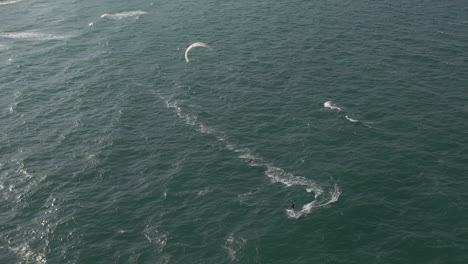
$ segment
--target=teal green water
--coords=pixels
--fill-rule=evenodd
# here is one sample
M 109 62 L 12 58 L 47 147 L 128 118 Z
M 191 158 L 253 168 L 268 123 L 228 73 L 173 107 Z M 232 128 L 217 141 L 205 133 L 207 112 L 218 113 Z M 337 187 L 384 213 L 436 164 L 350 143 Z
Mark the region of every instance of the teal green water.
M 0 2 L 0 263 L 468 263 L 468 6 L 466 1 L 363 1 L 244 1 L 154 1 L 27 0 Z M 184 59 L 185 49 L 193 42 L 206 42 L 213 50 L 198 47 L 191 50 L 189 64 Z M 285 210 L 295 199 L 295 210 Z

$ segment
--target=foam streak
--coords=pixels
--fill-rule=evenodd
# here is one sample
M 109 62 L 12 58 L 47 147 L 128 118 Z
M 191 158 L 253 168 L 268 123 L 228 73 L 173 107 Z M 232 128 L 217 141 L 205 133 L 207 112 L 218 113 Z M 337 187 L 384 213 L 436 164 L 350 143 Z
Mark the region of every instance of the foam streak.
M 102 13 L 101 18 L 106 18 L 114 20 L 119 20 L 130 17 L 135 16 L 143 15 L 148 13 L 143 11 L 137 10 L 139 11 L 132 11 L 119 13 L 111 14 L 103 14 Z

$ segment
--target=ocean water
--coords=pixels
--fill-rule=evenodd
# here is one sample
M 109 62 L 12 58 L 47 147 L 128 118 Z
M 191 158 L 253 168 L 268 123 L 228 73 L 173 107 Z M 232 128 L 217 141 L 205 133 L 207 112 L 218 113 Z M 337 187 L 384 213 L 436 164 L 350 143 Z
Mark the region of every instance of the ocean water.
M 9 0 L 0 2 L 0 263 L 468 263 L 468 3 L 461 0 L 329 1 L 257 1 L 175 0 L 171 1 Z M 212 50 L 198 46 L 189 51 L 190 62 L 185 62 L 185 49 L 194 42 L 205 42 Z M 287 209 L 294 199 L 295 210 Z

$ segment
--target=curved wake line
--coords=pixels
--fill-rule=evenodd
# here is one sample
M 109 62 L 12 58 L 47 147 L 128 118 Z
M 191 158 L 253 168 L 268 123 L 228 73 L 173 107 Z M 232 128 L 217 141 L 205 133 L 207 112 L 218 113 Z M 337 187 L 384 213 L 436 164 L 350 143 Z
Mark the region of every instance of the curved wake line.
M 347 113 L 345 116 L 345 117 L 347 120 L 353 123 L 358 123 L 358 122 L 369 128 L 373 128 L 367 124 L 371 124 L 371 122 L 362 121 L 355 119 L 350 118 Z M 330 101 L 328 101 L 324 103 L 324 107 L 327 108 L 334 110 L 342 111 L 342 109 Z
M 225 144 L 226 148 L 233 152 L 238 153 L 238 158 L 245 160 L 250 167 L 265 167 L 265 175 L 270 178 L 273 183 L 279 182 L 288 187 L 293 186 L 305 186 L 305 190 L 308 192 L 313 192 L 315 200 L 303 206 L 301 211 L 292 211 L 290 216 L 288 212 L 288 217 L 296 218 L 311 212 L 312 208 L 325 206 L 326 205 L 337 201 L 341 193 L 341 189 L 335 184 L 334 192 L 330 192 L 332 198 L 319 199 L 324 192 L 324 190 L 314 181 L 301 176 L 297 176 L 285 171 L 285 170 L 265 161 L 261 157 L 255 156 L 249 148 L 241 148 L 229 141 L 227 135 L 209 127 L 197 121 L 197 117 L 183 112 L 183 110 L 177 104 L 177 102 L 172 102 L 160 96 L 160 99 L 164 100 L 167 108 L 174 109 L 178 117 L 201 133 L 208 134 L 213 136 Z
M 286 209 L 286 212 L 289 218 L 296 218 L 296 219 L 305 214 L 307 214 L 311 212 L 313 208 L 323 207 L 337 201 L 341 193 L 341 190 L 337 184 L 335 184 L 333 191 L 330 191 L 331 198 L 328 200 L 320 202 L 317 200 L 315 200 L 309 203 L 304 205 L 300 211 L 296 211 L 291 209 Z
M 120 20 L 124 18 L 132 17 L 133 16 L 137 16 L 145 14 L 147 14 L 147 12 L 138 10 L 139 11 L 134 11 L 124 12 L 112 14 L 103 14 L 102 13 L 101 18 L 106 18 L 114 20 Z
M 348 115 L 344 116 L 347 117 L 345 118 L 351 122 L 359 122 L 359 120 L 356 120 L 348 117 Z

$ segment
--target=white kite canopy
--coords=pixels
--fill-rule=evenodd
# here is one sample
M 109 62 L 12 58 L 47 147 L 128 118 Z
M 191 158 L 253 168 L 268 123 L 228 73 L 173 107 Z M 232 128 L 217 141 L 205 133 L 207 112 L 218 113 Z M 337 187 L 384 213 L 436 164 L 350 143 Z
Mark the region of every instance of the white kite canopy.
M 208 46 L 208 45 L 202 42 L 196 42 L 192 44 L 186 49 L 185 54 L 185 58 L 186 62 L 189 62 L 188 54 L 191 49 L 195 47 L 204 47 L 210 49 L 208 50 L 212 50 L 212 48 Z

